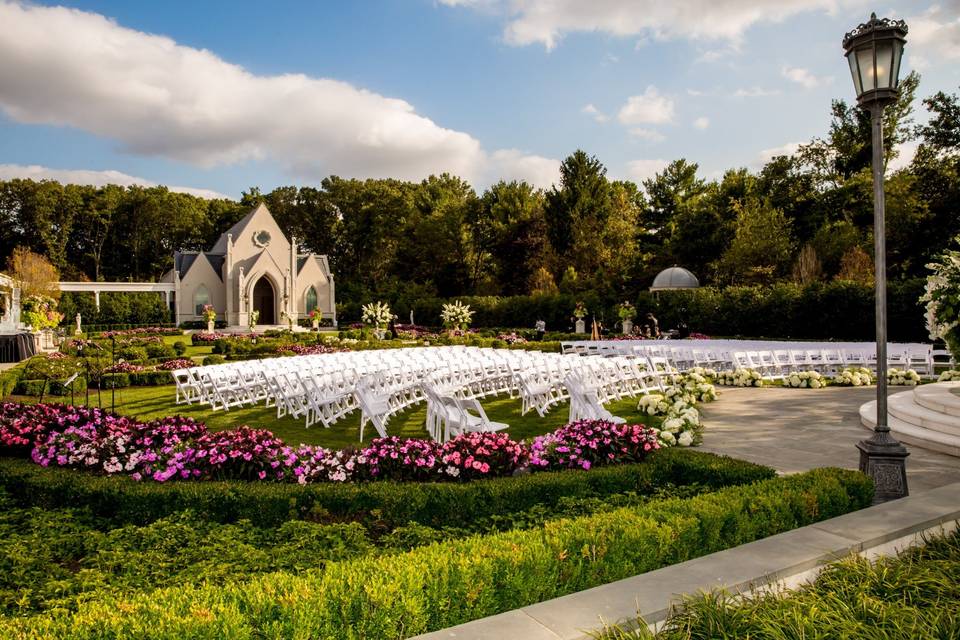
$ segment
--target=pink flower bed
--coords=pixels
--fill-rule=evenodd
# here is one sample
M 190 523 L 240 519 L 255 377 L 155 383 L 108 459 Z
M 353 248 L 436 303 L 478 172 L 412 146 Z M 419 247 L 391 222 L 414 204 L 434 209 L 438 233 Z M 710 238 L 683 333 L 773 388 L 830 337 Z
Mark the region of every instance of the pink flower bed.
M 641 425 L 616 424 L 604 421 L 581 420 L 567 425 L 551 433 L 535 438 L 531 448 L 531 467 L 536 468 L 579 468 L 587 470 L 595 466 L 631 462 L 636 463 L 641 462 L 651 453 L 660 448 L 656 432 Z
M 287 351 L 291 351 L 297 355 L 311 355 L 333 353 L 341 350 L 335 348 L 320 344 L 305 345 L 305 344 L 294 343 L 287 345 L 279 345 L 276 350 L 276 353 L 282 353 Z
M 192 359 L 186 358 L 179 358 L 177 359 L 169 360 L 157 365 L 156 369 L 161 370 L 170 371 L 178 369 L 182 369 L 196 366 L 196 363 Z
M 400 481 L 462 481 L 509 476 L 521 469 L 545 471 L 573 468 L 588 469 L 598 465 L 639 462 L 658 448 L 656 433 L 640 425 L 616 425 L 600 421 L 579 421 L 535 439 L 532 445 L 514 441 L 504 433 L 469 433 L 442 444 L 427 439 L 376 438 L 366 448 L 335 451 L 312 445 L 289 446 L 269 431 L 244 427 L 211 433 L 203 423 L 179 416 L 144 422 L 92 408 L 63 405 L 25 405 L 6 403 L 0 406 L 0 455 L 27 457 L 39 465 L 77 468 L 107 475 L 126 475 L 134 479 L 161 482 L 176 480 L 240 480 L 309 483 L 387 480 Z

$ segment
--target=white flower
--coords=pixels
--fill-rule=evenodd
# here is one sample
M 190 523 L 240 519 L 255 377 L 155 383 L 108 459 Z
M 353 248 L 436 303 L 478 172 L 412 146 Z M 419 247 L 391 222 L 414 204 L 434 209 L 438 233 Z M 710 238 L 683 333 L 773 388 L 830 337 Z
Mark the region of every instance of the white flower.
M 680 436 L 677 441 L 678 444 L 683 447 L 687 447 L 692 446 L 694 440 L 694 436 L 692 431 L 684 431 Z

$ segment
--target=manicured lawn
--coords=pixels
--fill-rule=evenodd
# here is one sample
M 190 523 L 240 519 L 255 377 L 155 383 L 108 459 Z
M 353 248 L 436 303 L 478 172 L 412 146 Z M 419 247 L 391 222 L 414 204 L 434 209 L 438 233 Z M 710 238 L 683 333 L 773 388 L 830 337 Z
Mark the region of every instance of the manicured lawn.
M 211 411 L 207 405 L 175 405 L 175 386 L 168 385 L 157 387 L 130 387 L 116 390 L 113 400 L 109 389 L 97 395 L 96 389 L 90 391 L 90 404 L 110 408 L 114 406 L 117 412 L 144 420 L 178 414 L 189 416 L 203 422 L 216 431 L 243 425 L 268 429 L 290 444 L 313 444 L 336 448 L 359 444 L 359 411 L 355 411 L 328 429 L 319 424 L 305 429 L 303 420 L 286 417 L 278 419 L 274 408 L 267 408 L 262 405 L 224 411 Z M 542 419 L 535 411 L 520 416 L 521 401 L 517 398 L 512 399 L 503 396 L 482 401 L 484 408 L 491 420 L 509 424 L 508 433 L 516 440 L 528 438 L 554 430 L 567 423 L 568 409 L 566 403 L 555 408 Z M 426 404 L 421 404 L 392 419 L 388 426 L 388 434 L 406 437 L 427 437 L 424 427 Z M 659 418 L 641 415 L 636 409 L 636 400 L 627 399 L 609 404 L 607 409 L 631 422 L 637 422 L 652 426 L 659 426 Z M 364 430 L 364 438 L 367 442 L 377 434 L 369 424 Z M 37 402 L 37 397 L 10 397 L 10 401 Z M 78 394 L 75 399 L 78 404 L 86 403 L 86 394 Z M 67 398 L 49 397 L 44 399 L 52 402 L 71 401 Z

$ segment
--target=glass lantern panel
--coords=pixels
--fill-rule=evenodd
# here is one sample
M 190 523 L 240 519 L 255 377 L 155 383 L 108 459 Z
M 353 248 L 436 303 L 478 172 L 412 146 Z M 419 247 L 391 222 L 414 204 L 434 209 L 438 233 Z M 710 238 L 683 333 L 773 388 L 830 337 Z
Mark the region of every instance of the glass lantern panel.
M 855 85 L 855 92 L 858 97 L 863 91 L 862 84 L 857 64 L 855 51 L 847 55 L 847 56 L 854 85 Z
M 878 42 L 876 45 L 876 66 L 877 88 L 882 89 L 888 89 L 894 86 L 891 80 L 891 73 L 894 63 L 894 49 L 891 42 Z
M 893 61 L 893 67 L 892 76 L 894 89 L 899 87 L 899 77 L 900 67 L 903 51 L 903 41 L 895 40 L 893 44 L 894 48 Z
M 870 91 L 876 89 L 874 69 L 873 52 L 872 46 L 857 50 L 856 55 L 861 78 L 863 92 Z

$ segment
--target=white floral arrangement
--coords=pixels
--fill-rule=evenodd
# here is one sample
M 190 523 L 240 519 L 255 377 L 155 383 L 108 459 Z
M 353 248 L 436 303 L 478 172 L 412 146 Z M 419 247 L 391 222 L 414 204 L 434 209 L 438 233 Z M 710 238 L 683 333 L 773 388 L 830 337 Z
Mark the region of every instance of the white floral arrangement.
M 873 373 L 870 369 L 863 367 L 849 367 L 842 370 L 833 380 L 834 384 L 842 386 L 866 386 L 875 383 L 875 377 Z
M 392 313 L 388 303 L 377 301 L 362 306 L 362 322 L 379 329 L 387 326 L 392 318 Z
M 826 387 L 828 381 L 820 372 L 812 371 L 795 371 L 787 375 L 784 381 L 784 386 L 794 388 L 806 388 L 817 389 Z
M 661 446 L 668 447 L 675 446 L 688 447 L 702 443 L 702 427 L 699 413 L 695 408 L 676 403 L 671 408 L 658 430 L 658 438 Z
M 717 371 L 712 368 L 707 368 L 697 366 L 699 367 L 693 367 L 687 370 L 686 373 L 688 377 L 693 376 L 699 376 L 706 379 L 702 381 L 708 381 L 717 378 Z
M 903 370 L 895 368 L 890 368 L 887 373 L 887 380 L 889 385 L 894 386 L 916 386 L 920 381 L 920 376 L 918 372 L 912 369 Z
M 672 405 L 670 401 L 667 400 L 663 394 L 657 393 L 652 393 L 640 397 L 637 407 L 638 411 L 651 416 L 666 414 Z
M 949 370 L 941 373 L 938 378 L 938 382 L 960 381 L 960 370 Z
M 470 309 L 469 305 L 464 305 L 458 300 L 453 303 L 443 304 L 441 312 L 441 318 L 445 327 L 452 329 L 466 329 L 472 320 L 474 312 Z
M 943 339 L 955 357 L 960 347 L 960 251 L 948 250 L 937 261 L 925 265 L 933 272 L 928 277 L 924 294 L 920 299 L 926 306 L 926 316 L 927 326 L 931 340 Z
M 739 367 L 734 370 L 728 370 L 719 372 L 715 380 L 716 384 L 727 386 L 748 387 L 763 387 L 763 380 L 761 374 L 757 370 L 748 368 Z

